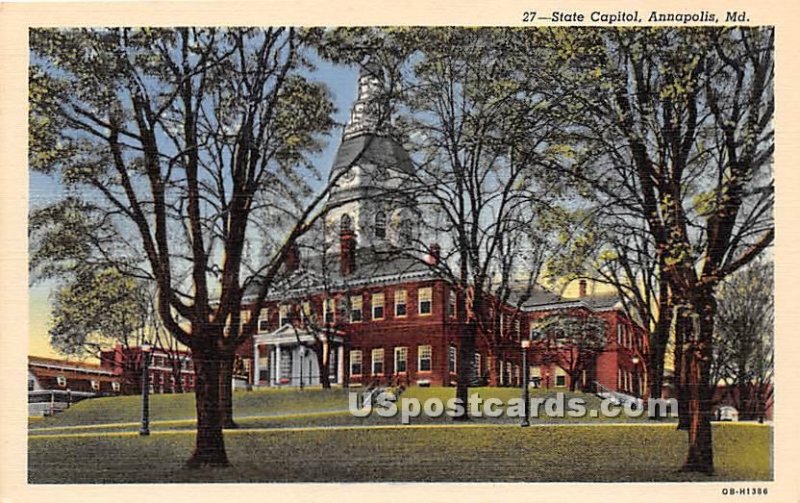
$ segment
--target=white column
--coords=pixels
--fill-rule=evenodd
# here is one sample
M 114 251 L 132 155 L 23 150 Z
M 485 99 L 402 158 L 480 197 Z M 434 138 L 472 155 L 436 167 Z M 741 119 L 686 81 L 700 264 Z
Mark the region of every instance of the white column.
M 252 382 L 253 386 L 257 386 L 259 383 L 259 347 L 258 343 L 254 340 L 253 362 L 252 366 L 253 370 L 253 375 Z
M 338 384 L 342 385 L 344 380 L 344 349 L 342 344 L 338 348 L 338 355 L 337 376 L 337 380 Z
M 275 355 L 275 366 L 274 364 L 275 372 L 275 384 L 280 386 L 281 380 L 281 346 L 276 344 L 275 350 L 276 348 Z
M 269 345 L 269 349 L 267 359 L 268 357 L 269 371 L 269 385 L 274 387 L 275 381 L 275 372 L 274 357 L 275 349 L 273 345 Z

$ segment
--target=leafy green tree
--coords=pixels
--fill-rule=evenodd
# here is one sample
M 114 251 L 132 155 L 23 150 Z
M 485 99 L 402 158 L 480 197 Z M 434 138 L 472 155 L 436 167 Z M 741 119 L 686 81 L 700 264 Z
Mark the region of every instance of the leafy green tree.
M 147 318 L 146 295 L 143 288 L 134 279 L 124 276 L 113 270 L 106 270 L 95 273 L 84 273 L 78 276 L 76 280 L 56 290 L 53 298 L 52 311 L 53 322 L 49 332 L 51 346 L 61 353 L 76 356 L 98 356 L 101 350 L 118 342 L 126 346 L 134 346 L 140 344 L 146 337 Z
M 315 193 L 310 183 L 320 177 L 312 161 L 334 124 L 330 116 L 334 109 L 324 85 L 310 79 L 312 51 L 323 30 L 232 28 L 113 28 L 105 29 L 35 29 L 31 31 L 30 100 L 30 169 L 58 178 L 68 197 L 47 207 L 34 209 L 31 220 L 32 267 L 45 276 L 73 272 L 78 264 L 90 264 L 100 269 L 112 267 L 124 274 L 149 280 L 156 286 L 158 314 L 166 331 L 191 350 L 196 373 L 197 437 L 189 467 L 228 465 L 222 430 L 231 412 L 231 377 L 234 351 L 255 332 L 259 307 L 278 275 L 290 245 L 313 226 L 327 191 Z M 256 297 L 243 304 L 244 291 L 252 285 Z M 243 306 L 249 306 L 249 321 L 241 324 Z M 268 232 L 258 233 L 261 223 Z
M 50 345 L 60 353 L 76 357 L 97 357 L 101 362 L 116 365 L 118 362 L 103 362 L 102 351 L 110 347 L 119 347 L 123 352 L 147 342 L 164 354 L 172 370 L 175 385 L 172 391 L 182 392 L 181 366 L 185 357 L 180 344 L 163 330 L 154 307 L 153 296 L 147 284 L 113 269 L 94 271 L 84 267 L 77 271 L 75 277 L 55 290 L 51 309 L 52 324 L 49 330 Z M 129 359 L 124 359 L 122 376 L 132 380 L 125 385 L 138 387 L 137 363 Z

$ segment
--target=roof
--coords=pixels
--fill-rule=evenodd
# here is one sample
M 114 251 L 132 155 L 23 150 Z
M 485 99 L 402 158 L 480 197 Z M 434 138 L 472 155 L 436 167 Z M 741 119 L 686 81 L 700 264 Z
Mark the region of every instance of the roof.
M 28 356 L 28 362 L 29 368 L 33 367 L 36 369 L 44 369 L 56 371 L 70 371 L 80 373 L 85 373 L 109 375 L 113 373 L 109 370 L 104 368 L 97 364 L 75 361 L 64 360 L 33 356 Z
M 414 174 L 413 164 L 409 155 L 406 151 L 398 142 L 391 138 L 374 134 L 361 134 L 344 140 L 340 146 L 333 164 L 330 176 L 331 180 L 341 170 L 356 164 L 360 165 L 371 164 L 381 168 L 389 168 L 409 174 Z
M 512 292 L 509 298 L 509 302 L 514 305 L 519 307 L 524 310 L 538 306 L 547 305 L 564 301 L 560 296 L 546 289 L 539 285 L 534 285 L 529 293 L 527 285 L 521 284 L 512 288 Z
M 602 294 L 587 295 L 579 299 L 585 303 L 594 310 L 603 310 L 615 308 L 621 304 L 621 301 L 619 295 L 615 293 L 604 293 Z
M 302 258 L 300 268 L 273 288 L 267 299 L 279 299 L 297 293 L 328 288 L 334 290 L 346 289 L 350 287 L 369 285 L 392 284 L 413 280 L 435 279 L 436 275 L 432 268 L 420 260 L 404 255 L 400 251 L 389 248 L 356 248 L 355 253 L 356 269 L 346 277 L 341 274 L 339 253 L 328 253 L 323 256 L 319 254 Z M 258 283 L 254 282 L 249 285 L 244 294 L 245 299 L 255 297 L 257 293 Z
M 522 300 L 526 293 L 527 289 L 527 285 L 521 284 L 513 289 L 509 302 L 514 305 L 519 307 L 524 311 L 537 311 L 562 308 L 577 307 L 585 307 L 594 311 L 612 309 L 617 307 L 620 302 L 619 295 L 612 293 L 608 293 L 589 295 L 577 298 L 565 298 L 539 285 L 533 286 L 532 290 L 526 298 Z

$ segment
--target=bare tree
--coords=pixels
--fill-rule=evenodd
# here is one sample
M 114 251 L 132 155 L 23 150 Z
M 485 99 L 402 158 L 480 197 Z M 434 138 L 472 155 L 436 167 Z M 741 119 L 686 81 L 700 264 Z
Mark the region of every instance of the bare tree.
M 719 383 L 725 383 L 725 388 L 730 391 L 741 419 L 764 419 L 765 412 L 772 404 L 774 361 L 774 297 L 773 266 L 771 262 L 758 261 L 735 274 L 722 284 L 717 295 L 717 309 L 715 324 L 714 357 L 711 372 L 712 378 L 710 394 L 714 392 Z
M 189 467 L 228 465 L 222 432 L 230 405 L 233 352 L 255 332 L 258 306 L 267 295 L 293 242 L 309 230 L 320 215 L 327 191 L 315 192 L 309 182 L 320 176 L 308 157 L 319 151 L 332 126 L 332 105 L 323 86 L 303 76 L 322 30 L 181 28 L 159 29 L 32 30 L 32 61 L 30 73 L 31 169 L 58 176 L 79 201 L 69 209 L 82 215 L 83 234 L 69 242 L 72 212 L 43 208 L 36 215 L 51 215 L 48 236 L 59 239 L 33 238 L 38 247 L 34 255 L 53 272 L 57 263 L 67 269 L 77 253 L 93 264 L 112 264 L 124 274 L 152 281 L 157 287 L 158 312 L 165 329 L 182 344 L 190 347 L 196 373 L 197 437 Z M 254 284 L 258 291 L 249 322 L 241 324 L 243 291 Z M 253 221 L 273 221 L 272 241 L 256 235 Z

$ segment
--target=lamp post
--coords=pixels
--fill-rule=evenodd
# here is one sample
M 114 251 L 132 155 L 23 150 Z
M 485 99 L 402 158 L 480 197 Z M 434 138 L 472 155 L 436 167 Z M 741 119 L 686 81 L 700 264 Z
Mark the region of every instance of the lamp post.
M 301 391 L 304 389 L 303 368 L 304 364 L 304 360 L 305 354 L 304 347 L 301 346 L 299 349 L 299 355 L 300 359 L 299 366 L 299 387 Z
M 147 343 L 145 343 L 140 346 L 143 361 L 142 368 L 142 410 L 140 436 L 146 436 L 150 435 L 149 422 L 149 358 L 151 350 L 151 346 Z
M 522 360 L 523 371 L 522 385 L 523 388 L 522 393 L 524 417 L 520 425 L 522 427 L 527 427 L 531 424 L 529 422 L 530 412 L 530 406 L 528 382 L 529 378 L 529 372 L 527 360 L 527 351 L 532 341 L 526 339 L 521 342 Z
M 634 367 L 635 388 L 635 392 L 637 396 L 641 396 L 641 390 L 640 388 L 638 366 L 640 360 L 638 356 L 632 356 L 631 361 Z

